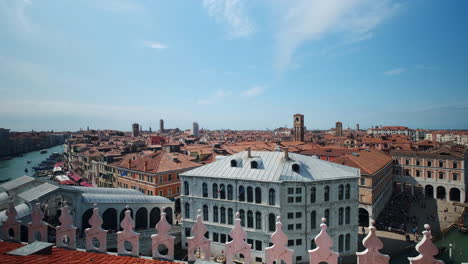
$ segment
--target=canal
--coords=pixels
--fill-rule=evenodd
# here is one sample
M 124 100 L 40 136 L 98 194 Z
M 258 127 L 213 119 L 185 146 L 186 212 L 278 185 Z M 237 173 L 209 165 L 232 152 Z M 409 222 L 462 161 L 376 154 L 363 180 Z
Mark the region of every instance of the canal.
M 0 180 L 5 180 L 9 178 L 14 179 L 25 175 L 32 176 L 34 173 L 33 167 L 36 166 L 43 161 L 48 158 L 51 153 L 56 152 L 63 153 L 63 145 L 59 145 L 47 149 L 47 153 L 44 154 L 40 154 L 40 151 L 35 151 L 23 154 L 23 156 L 19 157 L 14 157 L 10 160 L 6 160 L 0 161 Z M 27 168 L 29 172 L 25 173 L 25 168 Z M 29 159 L 32 163 L 26 163 Z

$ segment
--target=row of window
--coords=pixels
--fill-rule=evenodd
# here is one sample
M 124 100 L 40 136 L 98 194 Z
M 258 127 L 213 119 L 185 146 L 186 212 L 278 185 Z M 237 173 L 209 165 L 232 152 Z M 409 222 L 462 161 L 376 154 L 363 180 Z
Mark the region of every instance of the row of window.
M 136 178 L 138 175 L 138 179 L 141 181 L 145 181 L 151 183 L 160 184 L 170 182 L 172 182 L 174 179 L 172 174 L 167 175 L 167 180 L 165 181 L 163 175 L 159 175 L 157 179 L 156 176 L 153 176 L 135 173 L 124 171 L 120 171 L 119 169 L 119 175 L 122 177 L 127 177 Z M 178 173 L 177 173 L 175 178 L 177 181 L 180 177 Z M 158 181 L 155 180 L 158 179 Z
M 252 203 L 254 202 L 258 204 L 262 203 L 262 191 L 260 187 L 254 188 L 250 186 L 246 188 L 241 185 L 238 189 L 238 201 L 246 201 Z M 215 182 L 212 186 L 212 199 L 221 199 L 234 200 L 234 190 L 231 184 L 226 185 L 224 184 L 217 185 Z M 300 196 L 288 196 L 288 203 L 302 203 L 302 188 L 296 188 L 290 187 L 288 190 L 288 195 L 300 194 Z M 350 199 L 350 184 L 342 185 L 341 183 L 338 188 L 338 200 Z M 276 189 L 270 188 L 268 192 L 268 205 L 276 205 Z M 310 191 L 310 203 L 316 203 L 316 187 L 312 187 Z M 330 186 L 324 186 L 324 201 L 330 201 Z M 207 183 L 202 183 L 202 195 L 206 198 L 209 196 Z M 184 195 L 190 195 L 190 187 L 188 181 L 184 181 Z
M 404 169 L 404 176 L 411 176 L 420 177 L 424 176 L 424 172 L 419 170 L 415 170 L 413 174 L 410 169 Z M 452 179 L 448 179 L 450 180 L 457 181 L 459 180 L 459 174 L 457 173 L 451 173 Z M 438 179 L 443 180 L 446 178 L 446 173 L 444 172 L 438 172 Z M 432 178 L 434 174 L 434 172 L 432 171 L 426 171 L 426 178 Z M 400 172 L 397 168 L 395 171 L 395 174 L 399 175 L 401 173 Z
M 247 214 L 242 208 L 239 212 L 239 217 L 241 221 L 241 225 L 248 228 L 262 229 L 262 213 L 258 211 L 254 213 L 254 212 L 248 209 Z M 234 221 L 234 211 L 231 207 L 227 209 L 224 207 L 213 206 L 212 222 L 217 223 L 233 225 Z M 350 224 L 351 207 L 340 207 L 338 211 L 338 225 Z M 270 213 L 268 217 L 269 223 L 268 230 L 272 232 L 276 231 L 276 214 Z M 317 215 L 316 211 L 312 211 L 310 217 L 311 229 L 317 229 Z M 209 221 L 209 210 L 208 205 L 203 205 L 203 221 Z M 326 209 L 323 214 L 327 221 L 328 226 L 332 226 L 332 220 L 329 209 Z M 190 204 L 185 202 L 184 207 L 185 218 L 190 218 Z M 295 212 L 296 218 L 302 217 L 302 212 Z M 302 230 L 302 224 L 296 224 L 296 230 Z M 288 213 L 288 219 L 292 219 L 295 213 Z M 294 225 L 288 226 L 288 230 L 294 230 Z
M 425 166 L 430 167 L 436 167 L 436 165 L 438 165 L 439 168 L 444 168 L 444 164 L 447 163 L 447 167 L 449 167 L 449 162 L 447 161 L 439 160 L 437 164 L 436 163 L 431 160 L 427 160 L 425 163 Z M 411 159 L 405 159 L 405 165 L 411 165 L 420 166 L 424 166 L 424 163 L 420 160 L 415 160 L 414 164 Z M 459 162 L 457 161 L 452 161 L 452 166 L 451 168 L 457 169 L 459 166 Z M 397 158 L 395 161 L 394 159 L 394 164 L 399 164 L 399 162 Z
M 137 190 L 143 193 L 143 194 L 152 195 L 155 193 L 151 190 L 149 190 L 137 186 L 129 185 L 126 183 L 118 182 L 118 186 L 121 188 L 125 188 L 128 189 L 128 188 Z M 168 196 L 175 195 L 179 194 L 180 190 L 180 187 L 176 187 L 175 190 L 176 190 L 174 194 L 173 189 L 172 187 L 168 188 L 167 189 L 167 193 L 164 192 L 164 190 L 159 190 L 158 195 L 161 196 Z

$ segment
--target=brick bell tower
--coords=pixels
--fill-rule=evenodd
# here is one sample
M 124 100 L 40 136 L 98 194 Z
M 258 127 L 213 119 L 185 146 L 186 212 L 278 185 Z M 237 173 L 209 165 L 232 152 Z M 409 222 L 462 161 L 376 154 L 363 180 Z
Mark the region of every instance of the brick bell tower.
M 300 114 L 296 114 L 293 116 L 294 118 L 293 124 L 294 128 L 294 141 L 304 141 L 304 134 L 305 130 L 304 123 L 304 115 Z

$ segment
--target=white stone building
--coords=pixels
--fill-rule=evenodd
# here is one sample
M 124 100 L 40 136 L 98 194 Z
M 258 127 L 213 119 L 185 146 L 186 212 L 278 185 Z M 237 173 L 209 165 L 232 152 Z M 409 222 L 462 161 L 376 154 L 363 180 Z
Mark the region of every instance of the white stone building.
M 182 185 L 181 203 L 183 220 L 182 245 L 186 247 L 191 228 L 195 222 L 197 211 L 201 210 L 208 229 L 208 236 L 213 241 L 211 249 L 214 255 L 223 254 L 225 243 L 230 240 L 229 233 L 233 226 L 235 213 L 239 212 L 247 234 L 247 242 L 252 245 L 252 259 L 257 262 L 265 262 L 264 249 L 269 246 L 270 236 L 275 230 L 275 220 L 278 215 L 282 216 L 284 229 L 288 237 L 288 247 L 295 250 L 295 263 L 309 262 L 308 250 L 316 247 L 313 240 L 320 230 L 321 217 L 328 218 L 329 233 L 334 243 L 333 249 L 344 255 L 351 254 L 357 250 L 358 239 L 356 231 L 358 227 L 358 180 L 360 173 L 358 169 L 329 162 L 308 156 L 285 152 L 244 151 L 209 164 L 180 174 Z

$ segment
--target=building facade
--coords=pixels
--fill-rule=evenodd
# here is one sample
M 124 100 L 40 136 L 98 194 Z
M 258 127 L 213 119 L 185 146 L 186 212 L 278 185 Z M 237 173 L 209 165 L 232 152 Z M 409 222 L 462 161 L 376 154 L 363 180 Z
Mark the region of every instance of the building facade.
M 293 125 L 294 129 L 294 141 L 304 141 L 305 128 L 304 125 L 304 115 L 300 114 L 295 114 L 294 117 Z
M 344 255 L 350 254 L 356 250 L 358 239 L 356 233 L 358 226 L 358 186 L 359 170 L 349 167 L 298 154 L 283 152 L 244 151 L 181 174 L 182 189 L 181 198 L 183 221 L 182 246 L 186 248 L 187 238 L 191 236 L 190 231 L 196 220 L 197 211 L 201 210 L 204 222 L 208 229 L 208 236 L 212 241 L 212 254 L 222 254 L 226 242 L 230 241 L 229 232 L 233 226 L 235 213 L 239 212 L 242 224 L 246 228 L 247 240 L 252 246 L 252 259 L 258 262 L 265 262 L 264 249 L 269 246 L 271 234 L 275 231 L 275 218 L 280 215 L 283 220 L 284 232 L 289 236 L 288 247 L 296 250 L 295 263 L 305 263 L 309 261 L 307 250 L 315 248 L 314 237 L 319 233 L 322 216 L 328 219 L 328 230 L 334 242 L 334 249 Z

